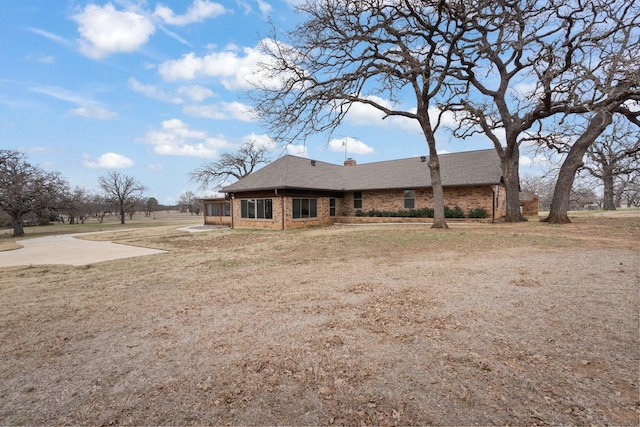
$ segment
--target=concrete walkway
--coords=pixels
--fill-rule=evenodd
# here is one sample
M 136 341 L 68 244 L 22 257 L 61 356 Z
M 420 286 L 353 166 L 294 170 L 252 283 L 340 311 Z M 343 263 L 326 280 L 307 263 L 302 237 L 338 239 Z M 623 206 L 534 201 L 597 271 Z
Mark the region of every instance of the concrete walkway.
M 132 246 L 104 241 L 90 241 L 76 238 L 75 236 L 94 233 L 78 233 L 76 234 L 60 235 L 28 239 L 16 242 L 24 247 L 19 249 L 6 251 L 0 251 L 0 267 L 4 267 L 55 264 L 60 264 L 78 266 L 118 259 L 137 257 L 165 253 L 165 251 Z

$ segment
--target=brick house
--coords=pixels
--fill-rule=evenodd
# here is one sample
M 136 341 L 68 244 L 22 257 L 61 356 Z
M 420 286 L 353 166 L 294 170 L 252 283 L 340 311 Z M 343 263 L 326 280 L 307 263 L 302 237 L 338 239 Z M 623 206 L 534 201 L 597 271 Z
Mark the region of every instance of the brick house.
M 354 160 L 348 159 L 342 166 L 294 156 L 286 155 L 223 189 L 230 204 L 231 226 L 241 228 L 287 229 L 346 222 L 380 221 L 382 218 L 368 218 L 356 214 L 372 210 L 397 212 L 405 210 L 433 208 L 430 175 L 426 156 L 357 165 Z M 445 205 L 450 207 L 459 206 L 466 215 L 472 209 L 483 208 L 488 214 L 490 220 L 504 216 L 505 196 L 499 157 L 494 149 L 439 155 L 444 193 Z M 386 222 L 398 220 L 385 218 Z M 419 219 L 401 218 L 406 221 Z M 429 220 L 421 217 L 422 223 Z

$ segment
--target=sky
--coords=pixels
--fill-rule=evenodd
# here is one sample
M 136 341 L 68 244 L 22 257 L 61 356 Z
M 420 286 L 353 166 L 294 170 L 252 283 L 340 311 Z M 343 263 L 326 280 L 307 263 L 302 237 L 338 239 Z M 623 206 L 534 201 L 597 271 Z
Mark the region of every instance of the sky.
M 183 192 L 192 191 L 201 196 L 215 195 L 215 189 L 200 190 L 189 174 L 206 162 L 215 162 L 223 153 L 236 151 L 242 143 L 251 140 L 273 147 L 271 159 L 290 154 L 341 165 L 347 157 L 363 163 L 426 155 L 429 151 L 416 123 L 401 119 L 382 120 L 380 113 L 365 107 L 354 107 L 342 126 L 332 135 L 319 135 L 286 147 L 276 146 L 266 133 L 265 126 L 255 119 L 247 94 L 251 87 L 250 81 L 262 57 L 258 47 L 261 39 L 267 37 L 272 24 L 279 30 L 291 29 L 300 19 L 292 7 L 296 0 L 110 0 L 1 0 L 0 7 L 0 147 L 26 153 L 29 161 L 48 171 L 60 172 L 72 186 L 99 193 L 98 178 L 114 171 L 133 177 L 147 188 L 145 197 L 154 197 L 162 204 L 175 204 Z M 491 142 L 481 136 L 465 141 L 455 140 L 446 129 L 438 133 L 439 152 L 443 153 L 492 148 Z M 520 161 L 525 174 L 532 160 L 525 156 Z

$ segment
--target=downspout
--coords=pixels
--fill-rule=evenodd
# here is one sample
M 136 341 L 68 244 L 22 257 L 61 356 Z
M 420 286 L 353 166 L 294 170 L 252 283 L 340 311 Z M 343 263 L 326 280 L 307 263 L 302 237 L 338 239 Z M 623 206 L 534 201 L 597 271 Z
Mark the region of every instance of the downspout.
M 492 222 L 495 222 L 497 197 L 497 186 L 494 186 L 492 189 Z
M 231 198 L 230 202 L 231 204 L 230 209 L 231 207 L 231 229 L 234 229 L 234 205 L 235 195 L 232 195 Z

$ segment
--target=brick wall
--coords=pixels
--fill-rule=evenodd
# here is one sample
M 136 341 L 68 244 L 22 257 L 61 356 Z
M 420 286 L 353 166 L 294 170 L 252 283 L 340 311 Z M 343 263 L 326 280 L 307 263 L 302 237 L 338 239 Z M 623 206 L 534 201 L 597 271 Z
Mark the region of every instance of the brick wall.
M 308 218 L 294 219 L 292 209 L 292 197 L 275 195 L 273 192 L 263 193 L 246 193 L 232 200 L 233 227 L 238 228 L 286 229 L 333 224 L 337 221 L 339 216 L 342 222 L 346 218 L 355 218 L 356 209 L 353 208 L 353 192 L 344 193 L 344 198 L 336 197 L 336 216 L 330 217 L 329 203 L 330 197 L 308 196 L 317 200 L 317 218 Z M 470 209 L 483 208 L 487 211 L 490 220 L 493 212 L 494 195 L 491 185 L 482 187 L 461 187 L 444 189 L 445 205 L 453 208 L 457 204 L 467 216 Z M 373 209 L 383 211 L 395 211 L 404 210 L 404 190 L 382 190 L 380 191 L 362 191 L 362 211 L 366 212 Z M 240 200 L 245 199 L 255 199 L 258 198 L 272 198 L 272 219 L 247 219 L 241 218 Z M 415 209 L 433 208 L 433 199 L 431 189 L 416 189 Z M 505 215 L 505 195 L 504 188 L 498 187 L 496 210 L 495 214 L 497 219 Z
M 347 216 L 354 216 L 357 210 L 367 212 L 373 209 L 383 211 L 395 211 L 404 210 L 404 190 L 362 191 L 362 209 L 353 208 L 353 192 L 346 193 L 338 210 L 338 215 Z M 481 187 L 464 187 L 444 188 L 445 205 L 453 208 L 457 204 L 467 216 L 469 209 L 484 208 L 491 217 L 493 211 L 494 195 L 491 185 Z M 415 209 L 433 208 L 433 198 L 431 189 L 416 189 Z M 496 214 L 496 219 L 504 215 L 506 198 L 504 188 L 498 187 Z
M 308 226 L 328 225 L 336 222 L 336 217 L 330 217 L 329 212 L 329 197 L 309 197 L 317 200 L 317 218 L 293 218 L 292 197 L 284 197 L 276 196 L 272 193 L 267 194 L 261 193 L 245 194 L 232 201 L 233 224 L 234 228 L 248 228 L 271 229 L 277 230 L 310 227 Z M 272 198 L 272 219 L 251 219 L 241 218 L 241 211 L 240 204 L 242 199 L 252 199 L 255 198 Z M 336 199 L 336 205 L 340 204 L 340 199 Z M 284 213 L 284 224 L 283 221 L 283 211 Z
M 520 199 L 520 204 L 523 216 L 528 217 L 539 217 L 539 198 L 537 195 L 529 199 Z

